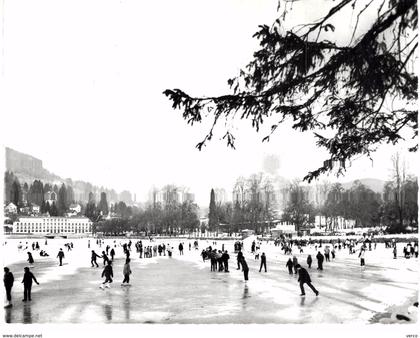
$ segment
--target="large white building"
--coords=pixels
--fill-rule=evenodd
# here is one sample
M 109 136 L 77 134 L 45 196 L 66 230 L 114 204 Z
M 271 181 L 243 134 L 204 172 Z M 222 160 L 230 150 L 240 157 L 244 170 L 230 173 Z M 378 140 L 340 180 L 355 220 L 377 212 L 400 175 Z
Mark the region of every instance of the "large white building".
M 92 228 L 92 223 L 87 217 L 20 217 L 17 221 L 13 223 L 13 233 L 20 234 L 87 234 L 91 234 Z

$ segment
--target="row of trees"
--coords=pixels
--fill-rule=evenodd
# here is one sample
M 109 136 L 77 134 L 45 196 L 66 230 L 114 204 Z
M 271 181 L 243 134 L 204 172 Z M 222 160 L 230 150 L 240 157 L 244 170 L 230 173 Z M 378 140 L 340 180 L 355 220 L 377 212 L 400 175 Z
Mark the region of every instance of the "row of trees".
M 131 231 L 137 234 L 141 233 L 150 234 L 169 235 L 191 233 L 200 227 L 200 223 L 198 213 L 199 207 L 191 201 L 186 201 L 182 203 L 173 201 L 168 203 L 155 203 L 142 210 L 138 209 L 134 210 L 130 207 L 125 207 L 123 202 L 118 203 L 115 207 L 121 213 L 118 217 L 102 220 L 97 223 L 96 231 L 115 235 Z
M 376 192 L 359 181 L 355 181 L 351 187 L 346 189 L 339 183 L 324 183 L 314 187 L 302 185 L 300 181 L 291 182 L 286 189 L 279 187 L 275 189 L 273 183 L 262 174 L 254 175 L 247 179 L 239 178 L 234 187 L 234 203 L 223 203 L 217 202 L 217 198 L 213 189 L 211 190 L 209 212 L 209 231 L 235 232 L 247 228 L 253 229 L 259 234 L 271 225 L 274 219 L 283 221 L 295 225 L 297 232 L 315 225 L 325 227 L 325 231 L 333 232 L 341 228 L 386 226 L 389 232 L 404 232 L 418 227 L 418 182 L 416 177 L 408 175 L 405 164 L 398 153 L 392 157 L 392 170 L 393 174 L 390 181 L 386 182 L 382 192 Z M 314 193 L 318 194 L 316 199 Z

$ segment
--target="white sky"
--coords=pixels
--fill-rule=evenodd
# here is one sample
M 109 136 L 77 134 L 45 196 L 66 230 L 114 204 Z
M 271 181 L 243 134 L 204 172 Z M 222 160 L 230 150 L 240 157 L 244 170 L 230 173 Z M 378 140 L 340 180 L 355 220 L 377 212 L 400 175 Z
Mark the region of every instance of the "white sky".
M 201 153 L 194 147 L 204 136 L 205 129 L 187 127 L 179 111 L 172 110 L 170 102 L 161 92 L 168 88 L 180 88 L 194 95 L 218 95 L 227 90 L 226 81 L 248 62 L 257 46 L 256 40 L 251 38 L 259 24 L 271 24 L 276 17 L 277 0 L 157 0 L 151 1 L 123 0 L 119 1 L 109 0 L 90 1 L 82 0 L 3 0 L 2 31 L 2 55 L 3 93 L 2 130 L 3 144 L 19 151 L 30 154 L 43 160 L 45 168 L 61 176 L 84 180 L 120 191 L 124 189 L 137 193 L 138 199 L 143 199 L 152 185 L 160 186 L 171 183 L 189 186 L 201 205 L 208 205 L 210 187 L 225 187 L 228 191 L 238 175 L 248 175 L 261 169 L 263 153 L 273 153 L 281 155 L 280 175 L 287 177 L 302 177 L 311 169 L 316 169 L 324 158 L 316 147 L 310 134 L 301 134 L 284 127 L 268 144 L 259 142 L 263 135 L 258 135 L 249 127 L 238 133 L 237 151 L 227 149 L 224 142 L 214 139 Z M 384 147 L 374 158 L 373 164 L 367 160 L 357 160 L 349 170 L 344 181 L 366 177 L 388 178 L 391 157 L 396 148 Z M 297 5 L 296 23 L 302 23 L 317 10 L 324 8 L 324 0 L 303 11 Z M 412 173 L 419 171 L 412 155 L 408 159 Z M 349 28 L 343 23 L 342 29 L 347 32 Z

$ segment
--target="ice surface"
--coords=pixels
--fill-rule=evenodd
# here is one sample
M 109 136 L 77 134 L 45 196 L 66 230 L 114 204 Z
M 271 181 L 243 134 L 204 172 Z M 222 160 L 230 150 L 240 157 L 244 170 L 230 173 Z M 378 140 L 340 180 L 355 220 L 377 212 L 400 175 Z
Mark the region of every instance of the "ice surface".
M 242 271 L 236 269 L 236 255 L 233 251 L 234 241 L 217 241 L 216 246 L 210 241 L 199 240 L 199 250 L 188 249 L 189 239 L 174 239 L 151 242 L 143 241 L 144 245 L 171 244 L 174 248 L 173 257 L 164 256 L 140 259 L 133 244 L 130 259 L 133 273 L 130 278 L 131 287 L 121 287 L 124 256 L 121 244 L 129 241 L 116 239 L 116 258 L 113 265 L 114 279 L 110 289 L 101 290 L 98 286 L 103 282 L 101 275 L 103 267 L 102 259 L 98 258 L 99 268 L 91 268 L 90 253 L 93 248 L 100 255 L 107 245 L 114 246 L 114 240 L 105 240 L 105 244 L 99 247 L 93 238 L 89 249 L 87 239 L 60 239 L 48 240 L 48 245 L 44 246 L 44 240 L 38 240 L 40 247 L 49 253 L 50 257 L 40 257 L 38 252 L 32 252 L 36 263 L 31 266 L 26 262 L 27 252 L 17 249 L 19 240 L 7 239 L 3 246 L 3 264 L 9 267 L 15 276 L 13 291 L 13 308 L 5 310 L 5 321 L 12 323 L 377 323 L 393 323 L 397 312 L 409 316 L 413 322 L 417 322 L 417 310 L 408 307 L 417 299 L 418 279 L 418 259 L 405 259 L 401 256 L 403 244 L 398 244 L 398 259 L 392 259 L 392 249 L 385 249 L 383 244 L 379 244 L 376 250 L 368 251 L 365 256 L 366 266 L 362 269 L 357 254 L 349 255 L 347 250 L 337 251 L 336 259 L 325 263 L 323 272 L 316 271 L 315 247 L 304 247 L 304 253 L 300 254 L 295 248 L 293 252 L 302 266 L 307 267 L 306 258 L 309 253 L 314 257 L 313 268 L 309 270 L 314 286 L 321 292 L 317 298 L 306 285 L 306 297 L 301 297 L 296 275 L 289 275 L 285 265 L 289 257 L 271 243 L 263 242 L 260 252 L 266 252 L 268 272 L 258 272 L 260 261 L 255 259 L 250 250 L 253 237 L 244 241 L 244 253 L 250 269 L 248 282 L 244 283 Z M 220 250 L 223 245 L 230 255 L 229 272 L 210 272 L 210 261 L 202 262 L 201 250 L 210 245 Z M 41 285 L 32 287 L 32 302 L 21 303 L 23 288 L 21 282 L 24 266 L 29 266 Z M 65 251 L 64 266 L 59 266 L 56 256 L 60 247 Z M 177 248 L 180 241 L 184 242 L 184 255 L 180 256 Z M 74 249 L 68 252 L 64 245 L 69 242 L 74 242 Z M 22 240 L 25 247 L 27 241 L 30 248 L 32 240 Z

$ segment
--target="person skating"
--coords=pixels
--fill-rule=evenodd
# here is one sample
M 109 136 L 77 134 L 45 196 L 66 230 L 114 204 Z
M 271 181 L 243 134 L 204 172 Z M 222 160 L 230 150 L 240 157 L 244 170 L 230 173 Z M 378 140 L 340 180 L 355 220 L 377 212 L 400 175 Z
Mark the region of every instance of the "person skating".
M 297 256 L 293 256 L 293 260 L 291 261 L 293 261 L 294 273 L 296 274 L 298 273 L 297 269 L 298 261 L 296 257 Z
M 248 281 L 248 277 L 249 269 L 244 257 L 242 255 L 241 262 L 241 263 L 244 275 L 244 280 L 247 281 Z
M 240 250 L 237 255 L 237 270 L 240 270 L 241 268 L 241 264 L 243 256 L 242 250 L 241 252 Z
M 132 273 L 131 271 L 130 264 L 130 260 L 131 259 L 127 258 L 123 268 L 124 281 L 123 279 L 122 285 L 131 285 L 129 284 L 130 280 L 130 274 Z M 128 284 L 125 284 L 126 283 Z
M 324 257 L 319 250 L 318 253 L 316 256 L 318 265 L 317 270 L 323 270 L 323 265 Z
M 306 283 L 312 290 L 315 294 L 317 297 L 319 294 L 319 293 L 312 284 L 311 281 L 310 276 L 306 269 L 302 268 L 299 264 L 297 266 L 299 275 L 298 280 L 298 281 L 300 285 L 301 292 L 301 296 L 303 296 L 305 295 L 304 284 Z
M 114 261 L 115 251 L 113 247 L 110 251 L 111 260 Z
M 97 263 L 96 258 L 101 258 L 101 256 L 97 255 L 95 251 L 93 250 L 92 249 L 91 258 L 91 263 L 93 268 L 95 263 L 96 267 L 100 267 L 99 266 Z
M 222 258 L 223 263 L 224 267 L 224 271 L 227 272 L 229 272 L 228 265 L 228 261 L 230 258 L 229 254 L 228 254 L 227 250 L 223 253 Z
M 101 278 L 105 277 L 105 281 L 102 284 L 104 285 L 100 286 L 103 288 L 103 286 L 110 288 L 109 283 L 112 283 L 113 281 L 112 279 L 113 275 L 112 262 L 108 260 L 107 264 L 104 269 L 101 276 L 103 277 Z
M 266 260 L 266 256 L 264 252 L 263 252 L 261 256 L 261 262 L 259 272 L 261 272 L 263 265 L 266 273 L 267 271 Z
M 393 248 L 393 258 L 396 259 L 397 257 L 397 249 L 396 244 Z
M 359 256 L 360 260 L 360 264 L 361 266 L 365 266 L 365 249 L 363 246 L 360 250 Z
M 108 257 L 105 252 L 106 251 L 102 251 L 102 256 L 101 256 L 103 259 L 103 264 L 104 266 L 108 263 L 110 262 Z
M 59 265 L 62 266 L 62 261 L 64 257 L 64 253 L 61 247 L 58 253 L 57 258 L 59 258 Z
M 180 255 L 183 255 L 183 245 L 181 242 L 179 245 L 179 251 Z
M 4 284 L 6 292 L 7 302 L 7 303 L 5 306 L 5 308 L 9 308 L 13 306 L 12 303 L 11 291 L 13 286 L 14 281 L 14 277 L 12 273 L 9 269 L 8 267 L 4 267 Z
M 286 264 L 286 266 L 288 269 L 290 275 L 294 274 L 293 273 L 293 263 L 291 258 L 289 258 Z
M 327 245 L 324 249 L 325 261 L 328 262 L 330 261 L 330 251 L 328 246 Z
M 312 263 L 312 259 L 311 255 L 308 255 L 307 260 L 308 267 L 310 270 Z
M 27 254 L 28 254 L 28 260 L 26 260 L 30 263 L 28 264 L 34 264 L 34 260 L 32 255 L 29 251 Z
M 28 267 L 25 267 L 24 270 L 24 274 L 22 282 L 24 285 L 24 299 L 21 301 L 31 301 L 31 296 L 32 280 L 36 282 L 35 283 L 39 285 L 39 283 Z

